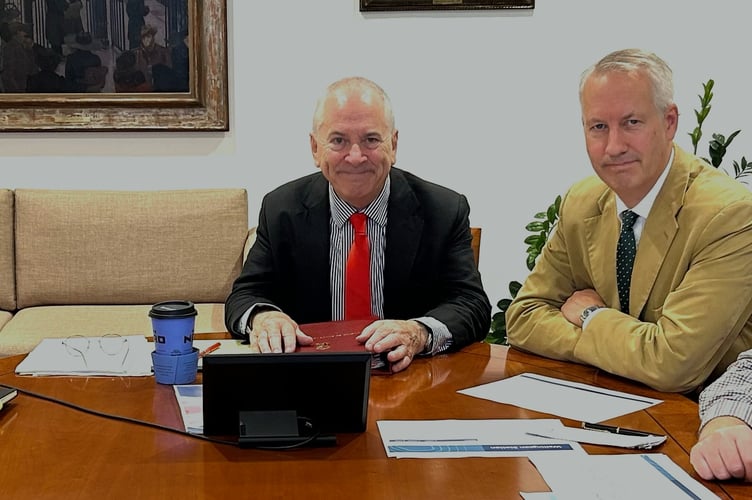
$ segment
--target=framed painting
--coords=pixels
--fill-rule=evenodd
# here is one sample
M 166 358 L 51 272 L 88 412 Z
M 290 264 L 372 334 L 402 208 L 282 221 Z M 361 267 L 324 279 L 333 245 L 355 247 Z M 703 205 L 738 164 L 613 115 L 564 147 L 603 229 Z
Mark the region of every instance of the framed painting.
M 360 0 L 360 11 L 364 12 L 375 11 L 409 11 L 432 10 L 478 10 L 501 9 L 534 9 L 535 0 Z
M 0 131 L 176 131 L 180 130 L 225 131 L 229 129 L 226 0 L 6 0 L 0 16 Z

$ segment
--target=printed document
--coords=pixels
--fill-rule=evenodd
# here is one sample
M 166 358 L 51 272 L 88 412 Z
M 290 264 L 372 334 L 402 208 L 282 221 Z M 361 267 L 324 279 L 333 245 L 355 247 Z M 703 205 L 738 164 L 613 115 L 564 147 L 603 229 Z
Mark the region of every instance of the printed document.
M 661 400 L 606 389 L 590 385 L 529 373 L 524 373 L 516 376 L 458 391 L 462 394 L 525 408 L 566 418 L 588 422 L 599 422 L 651 407 L 662 402 Z
M 578 455 L 564 458 L 538 455 L 530 458 L 552 491 L 541 497 L 522 494 L 523 498 L 547 498 L 559 500 L 569 499 L 586 500 L 626 500 L 643 499 L 682 500 L 693 499 L 698 500 L 717 499 L 718 497 L 689 475 L 667 456 L 663 454 L 622 454 L 618 455 Z
M 546 429 L 537 429 L 535 432 L 538 436 L 547 438 L 608 446 L 636 449 L 650 449 L 662 444 L 667 440 L 667 436 L 663 435 L 656 435 L 638 436 L 621 434 L 606 432 L 557 425 Z
M 496 419 L 494 420 L 408 420 L 378 421 L 377 425 L 388 457 L 405 458 L 448 458 L 471 457 L 529 457 L 541 454 L 551 454 L 567 456 L 586 453 L 578 443 L 561 440 L 555 440 L 532 435 L 528 433 L 563 425 L 559 420 L 541 419 Z
M 192 434 L 203 434 L 203 385 L 175 385 L 174 389 L 184 425 L 186 431 Z

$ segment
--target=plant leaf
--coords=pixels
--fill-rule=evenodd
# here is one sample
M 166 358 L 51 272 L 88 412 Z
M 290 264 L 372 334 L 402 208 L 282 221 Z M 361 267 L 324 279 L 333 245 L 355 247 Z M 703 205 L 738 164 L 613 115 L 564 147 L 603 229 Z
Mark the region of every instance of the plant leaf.
M 537 256 L 531 253 L 529 253 L 527 259 L 526 258 L 526 263 L 528 270 L 532 271 L 534 267 Z
M 498 302 L 497 306 L 500 311 L 505 312 L 508 308 L 512 301 L 512 299 L 502 299 Z
M 547 231 L 549 226 L 549 222 L 545 221 L 540 222 L 534 221 L 528 224 L 525 229 L 528 231 L 533 232 Z

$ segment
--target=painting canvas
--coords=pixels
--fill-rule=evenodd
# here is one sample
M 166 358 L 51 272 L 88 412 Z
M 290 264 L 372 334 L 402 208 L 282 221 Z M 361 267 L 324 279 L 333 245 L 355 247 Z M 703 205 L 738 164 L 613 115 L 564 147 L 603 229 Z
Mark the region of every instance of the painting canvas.
M 0 131 L 59 130 L 228 130 L 226 40 L 226 0 L 6 0 L 0 13 Z

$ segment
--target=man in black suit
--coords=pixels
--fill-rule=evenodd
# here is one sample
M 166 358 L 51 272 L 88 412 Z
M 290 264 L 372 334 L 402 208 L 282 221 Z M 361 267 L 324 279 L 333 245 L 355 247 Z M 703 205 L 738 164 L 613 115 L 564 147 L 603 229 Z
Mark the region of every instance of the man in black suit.
M 458 348 L 485 337 L 489 329 L 491 308 L 474 261 L 471 246 L 468 200 L 462 195 L 395 168 L 398 135 L 388 97 L 376 83 L 355 76 L 332 83 L 317 103 L 310 140 L 312 155 L 320 171 L 286 184 L 265 196 L 260 213 L 255 242 L 226 302 L 226 325 L 234 335 L 249 338 L 252 349 L 262 352 L 292 352 L 297 344 L 310 345 L 313 339 L 300 330 L 297 324 L 345 319 L 345 270 L 355 231 L 348 221 L 353 213 L 365 213 L 370 250 L 370 317 L 375 319 L 358 337 L 368 351 L 386 354 L 394 372 L 405 369 L 417 355 L 431 355 Z

